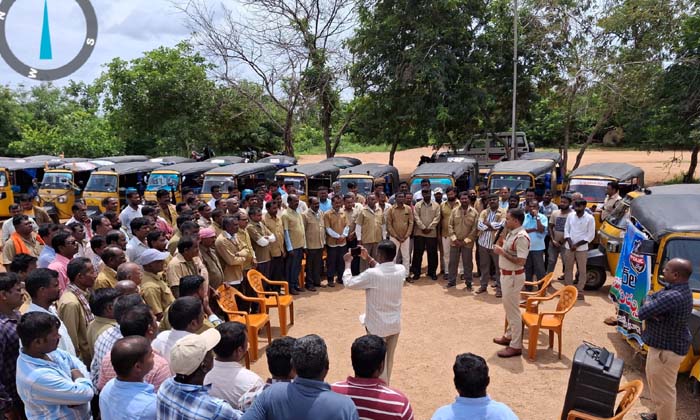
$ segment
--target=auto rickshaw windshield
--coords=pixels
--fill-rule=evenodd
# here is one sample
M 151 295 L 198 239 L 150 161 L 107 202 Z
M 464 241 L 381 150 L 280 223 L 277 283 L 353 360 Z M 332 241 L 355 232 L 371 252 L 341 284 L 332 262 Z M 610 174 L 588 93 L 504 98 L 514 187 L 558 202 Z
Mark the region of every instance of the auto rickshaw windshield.
M 70 172 L 58 172 L 56 173 L 46 173 L 43 178 L 41 185 L 41 188 L 49 188 L 62 189 L 69 188 L 74 175 Z
M 147 187 L 145 191 L 152 191 L 154 192 L 160 189 L 172 190 L 177 188 L 179 183 L 179 175 L 175 173 L 152 173 L 149 178 Z
M 94 174 L 90 177 L 84 191 L 101 192 L 107 192 L 109 193 L 116 192 L 117 188 L 117 175 L 112 175 L 106 174 L 102 175 Z
M 204 180 L 202 187 L 201 193 L 206 194 L 211 194 L 212 187 L 216 186 L 220 186 L 220 192 L 225 193 L 229 191 L 229 187 L 233 187 L 236 188 L 237 186 L 235 177 L 230 175 L 207 175 Z
M 491 176 L 490 190 L 494 194 L 504 187 L 508 187 L 512 193 L 517 193 L 524 192 L 528 188 L 532 187 L 531 183 L 532 181 L 529 175 L 500 175 L 496 174 Z
M 434 191 L 436 188 L 440 188 L 444 191 L 449 187 L 453 186 L 452 180 L 448 178 L 429 178 L 431 184 L 430 188 Z M 410 186 L 411 193 L 415 193 L 421 190 L 421 181 L 423 178 L 418 177 L 414 178 Z
M 341 193 L 344 195 L 349 191 L 348 184 L 353 183 L 357 186 L 357 190 L 361 195 L 365 196 L 373 192 L 373 180 L 364 178 L 340 178 L 341 188 Z
M 690 288 L 694 291 L 700 291 L 700 238 L 676 238 L 668 240 L 664 248 L 664 254 L 662 258 L 662 264 L 659 269 L 659 278 L 663 280 L 661 267 L 668 261 L 674 258 L 680 258 L 685 259 L 691 262 L 693 269 L 689 282 Z
M 603 180 L 579 179 L 575 178 L 570 181 L 569 190 L 572 192 L 578 192 L 583 195 L 583 199 L 590 203 L 599 203 L 604 202 L 607 192 L 607 184 L 611 181 Z

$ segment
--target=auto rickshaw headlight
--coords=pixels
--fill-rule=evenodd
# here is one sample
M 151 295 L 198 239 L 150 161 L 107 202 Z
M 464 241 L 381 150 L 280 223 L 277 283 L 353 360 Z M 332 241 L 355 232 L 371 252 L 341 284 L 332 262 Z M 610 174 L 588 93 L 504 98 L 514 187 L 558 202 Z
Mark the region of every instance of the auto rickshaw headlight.
M 61 197 L 58 197 L 58 203 L 66 203 L 67 201 L 67 197 L 63 196 L 59 196 Z

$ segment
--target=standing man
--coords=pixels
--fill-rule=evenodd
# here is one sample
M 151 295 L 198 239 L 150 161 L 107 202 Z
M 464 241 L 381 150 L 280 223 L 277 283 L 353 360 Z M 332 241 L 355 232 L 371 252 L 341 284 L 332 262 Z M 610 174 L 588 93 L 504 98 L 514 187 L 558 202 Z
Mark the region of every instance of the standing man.
M 81 202 L 77 202 L 71 206 L 72 216 L 65 224 L 67 227 L 73 223 L 79 223 L 85 227 L 85 232 L 89 241 L 93 234 L 92 229 L 92 223 L 91 219 L 87 215 L 87 206 Z
M 18 309 L 23 304 L 22 285 L 18 276 L 13 273 L 0 273 L 0 365 L 3 369 L 0 373 L 0 415 L 8 419 L 20 419 L 23 412 L 23 404 L 17 393 L 16 382 L 16 361 L 19 356 L 20 345 L 17 330 L 17 325 L 21 316 Z
M 371 193 L 366 196 L 366 205 L 358 215 L 356 221 L 356 235 L 359 245 L 363 246 L 372 258 L 376 257 L 378 243 L 382 240 L 382 233 L 383 215 L 382 210 L 377 208 L 377 199 L 375 194 Z M 366 260 L 362 259 L 359 270 L 364 271 L 368 268 Z
M 356 220 L 359 214 L 363 210 L 363 206 L 355 201 L 355 194 L 349 191 L 344 197 L 344 213 L 345 213 L 349 229 L 347 242 L 348 250 L 358 246 L 358 242 L 355 231 L 356 227 Z M 354 276 L 360 273 L 360 260 L 358 256 L 352 260 L 352 272 Z
M 494 343 L 505 346 L 505 349 L 498 351 L 497 356 L 505 358 L 522 355 L 522 320 L 519 306 L 520 300 L 520 293 L 523 287 L 525 279 L 525 267 L 530 246 L 530 239 L 522 225 L 525 218 L 523 210 L 515 208 L 508 211 L 506 218 L 506 227 L 510 230 L 504 243 L 503 247 L 496 245 L 493 250 L 499 257 L 499 265 L 501 272 L 501 282 L 503 294 L 503 303 L 508 324 L 507 330 L 502 337 L 493 339 Z
M 420 279 L 422 265 L 423 253 L 427 251 L 428 259 L 428 263 L 427 274 L 433 281 L 437 281 L 438 252 L 437 247 L 437 229 L 440 219 L 440 205 L 432 201 L 431 190 L 422 191 L 422 200 L 415 205 L 414 212 L 414 245 L 412 265 L 413 279 L 416 280 Z
M 566 243 L 565 265 L 565 285 L 573 285 L 573 279 L 574 261 L 578 271 L 579 280 L 577 284 L 578 294 L 578 300 L 584 300 L 584 295 L 583 291 L 586 284 L 587 274 L 586 268 L 587 260 L 588 245 L 595 237 L 595 221 L 593 216 L 586 212 L 587 202 L 581 199 L 574 202 L 574 209 L 575 213 L 568 216 L 566 222 L 564 235 Z
M 169 254 L 155 249 L 151 249 L 141 254 L 141 255 L 135 263 L 142 265 L 144 271 L 141 286 L 141 296 L 146 304 L 150 307 L 158 320 L 162 320 L 164 311 L 173 303 L 175 299 L 163 276 L 164 263 Z
M 211 191 L 212 199 L 207 203 L 211 209 L 212 211 L 216 209 L 216 203 L 217 201 L 222 199 L 223 195 L 221 192 L 221 188 L 219 185 L 215 185 L 211 187 Z
M 455 287 L 458 273 L 458 266 L 461 259 L 466 279 L 466 290 L 472 291 L 473 255 L 473 249 L 477 236 L 478 230 L 477 230 L 479 214 L 470 204 L 468 192 L 462 192 L 460 195 L 460 207 L 453 209 L 448 222 L 448 233 L 450 241 L 449 256 L 450 263 L 449 272 L 449 279 L 446 288 Z
M 387 211 L 386 220 L 388 234 L 391 241 L 396 247 L 398 251 L 395 260 L 396 263 L 400 253 L 407 277 L 407 281 L 414 282 L 408 277 L 410 269 L 410 237 L 413 231 L 414 221 L 414 216 L 412 208 L 404 202 L 412 199 L 410 193 L 406 193 L 399 191 L 395 196 L 395 204 Z
M 460 205 L 460 201 L 457 200 L 457 190 L 451 186 L 446 189 L 447 200 L 441 203 L 440 204 L 440 211 L 441 215 L 440 220 L 440 235 L 442 255 L 441 262 L 443 276 L 450 278 L 451 272 L 451 265 L 450 261 L 451 255 L 451 246 L 452 242 L 449 231 L 450 216 L 451 216 L 453 210 Z
M 77 248 L 76 240 L 70 233 L 61 232 L 52 237 L 52 246 L 56 251 L 56 255 L 53 261 L 46 267 L 59 273 L 59 285 L 63 293 L 67 287 L 69 282 L 67 268 L 72 258 L 76 255 L 78 247 Z
M 271 277 L 271 249 L 277 238 L 263 222 L 262 210 L 258 207 L 254 207 L 249 210 L 249 217 L 251 221 L 246 228 L 249 236 L 251 240 L 253 249 L 257 260 L 257 270 L 269 280 Z
M 27 194 L 22 194 L 19 199 L 22 210 L 22 214 L 28 216 L 34 223 L 36 225 L 40 226 L 44 224 L 50 223 L 54 223 L 49 214 L 42 208 L 34 205 L 33 197 Z
M 278 203 L 271 201 L 265 204 L 267 211 L 263 217 L 263 222 L 276 239 L 270 246 L 271 266 L 269 279 L 282 282 L 285 278 L 285 259 L 284 228 L 280 217 Z
M 615 209 L 622 199 L 619 193 L 619 183 L 616 181 L 610 181 L 607 185 L 606 197 L 602 208 L 601 215 L 601 221 L 604 221 Z
M 119 220 L 122 226 L 126 228 L 128 235 L 131 235 L 131 221 L 138 217 L 142 217 L 141 208 L 141 198 L 139 192 L 135 190 L 131 190 L 126 193 L 126 197 L 127 205 L 122 211 L 119 216 Z M 114 225 L 112 222 L 113 228 L 118 229 Z
M 315 197 L 309 197 L 309 209 L 304 212 L 302 216 L 304 230 L 306 239 L 306 267 L 308 275 L 305 287 L 310 291 L 316 291 L 315 287 L 321 287 L 321 274 L 323 262 L 323 251 L 325 235 L 322 213 L 319 211 L 320 205 L 319 200 Z
M 303 220 L 301 215 L 297 211 L 299 204 L 299 198 L 294 194 L 288 194 L 288 207 L 282 214 L 282 222 L 284 230 L 284 242 L 288 253 L 285 268 L 285 280 L 288 282 L 291 295 L 303 291 L 303 289 L 299 287 L 298 280 L 301 268 L 301 262 L 303 257 L 303 253 L 306 243 Z
M 224 272 L 224 276 L 225 282 L 240 289 L 243 281 L 243 265 L 249 255 L 247 250 L 238 237 L 239 225 L 237 217 L 232 216 L 228 216 L 223 218 L 223 225 L 224 231 L 216 238 L 215 243 L 216 252 L 220 259 Z
M 199 252 L 202 262 L 207 270 L 209 286 L 216 290 L 224 281 L 224 275 L 223 268 L 217 254 L 214 245 L 217 236 L 213 228 L 206 228 L 199 231 Z
M 550 241 L 548 251 L 548 261 L 546 273 L 554 272 L 557 261 L 561 255 L 562 265 L 565 268 L 565 254 L 566 250 L 564 246 L 565 241 L 564 232 L 567 218 L 572 213 L 571 206 L 571 196 L 565 195 L 560 198 L 560 203 L 558 209 L 552 212 L 549 219 L 548 226 Z M 615 325 L 618 323 L 615 319 Z
M 343 199 L 341 195 L 334 195 L 332 199 L 332 209 L 324 213 L 323 218 L 326 235 L 327 253 L 327 279 L 328 287 L 335 287 L 335 282 L 342 282 L 342 275 L 344 264 L 343 257 L 347 250 L 347 237 L 349 230 L 346 213 L 341 208 L 343 203 Z
M 393 359 L 401 327 L 401 308 L 403 284 L 407 274 L 404 266 L 395 264 L 396 246 L 390 241 L 385 240 L 379 243 L 377 251 L 377 260 L 373 259 L 363 247 L 361 253 L 361 258 L 367 261 L 370 268 L 357 276 L 352 276 L 350 267 L 352 256 L 349 252 L 344 256 L 345 268 L 343 279 L 345 286 L 350 289 L 366 289 L 366 313 L 361 317 L 363 321 L 367 332 L 383 338 L 387 345 L 385 365 L 382 373 L 379 377 L 389 385 L 393 366 Z
M 500 198 L 499 203 L 499 207 L 502 209 L 506 210 L 509 208 L 510 188 L 505 186 L 501 188 L 500 187 L 499 194 Z
M 167 264 L 166 273 L 166 279 L 173 295 L 176 299 L 180 296 L 179 291 L 180 280 L 185 276 L 198 275 L 208 279 L 208 275 L 199 258 L 199 241 L 198 234 L 196 238 L 187 236 L 181 238 L 178 244 L 178 251 L 174 256 Z
M 321 185 L 318 190 L 318 196 L 320 211 L 324 213 L 330 211 L 332 207 L 332 202 L 329 198 L 329 193 L 327 187 Z
M 90 259 L 79 257 L 72 260 L 68 265 L 68 275 L 70 282 L 67 288 L 60 298 L 57 306 L 59 318 L 64 322 L 79 357 L 86 365 L 90 365 L 92 358 L 92 353 L 87 333 L 88 325 L 94 320 L 94 316 L 90 308 L 88 300 L 89 296 L 89 290 L 93 287 L 96 277 Z
M 176 226 L 177 216 L 176 206 L 171 203 L 171 195 L 169 191 L 165 189 L 159 189 L 156 193 L 156 199 L 158 204 L 159 212 L 158 216 L 162 218 L 170 228 L 170 235 L 172 232 Z
M 434 199 L 433 193 L 431 189 L 431 184 L 430 179 L 426 178 L 420 180 L 420 190 L 414 193 L 412 198 L 414 202 L 417 202 L 423 199 L 424 194 L 426 191 L 430 193 L 431 197 L 431 200 Z
M 127 257 L 129 261 L 136 261 L 141 253 L 148 249 L 149 249 L 146 238 L 150 230 L 150 222 L 148 218 L 142 217 L 135 217 L 130 221 L 131 234 L 131 238 L 127 244 L 126 251 Z
M 656 413 L 645 413 L 640 416 L 645 420 L 676 420 L 676 380 L 680 364 L 687 353 L 691 342 L 691 336 L 688 325 L 693 308 L 693 296 L 688 284 L 692 271 L 691 262 L 676 257 L 665 264 L 663 271 L 663 281 L 667 284 L 665 288 L 646 297 L 638 313 L 640 320 L 647 322 L 641 338 L 648 347 L 646 363 L 646 373 L 651 397 L 656 409 Z
M 503 228 L 506 214 L 506 211 L 499 207 L 499 200 L 497 195 L 493 194 L 487 197 L 488 207 L 480 213 L 478 225 L 479 234 L 478 243 L 478 249 L 480 268 L 480 288 L 474 293 L 479 294 L 487 292 L 488 280 L 493 271 L 493 280 L 496 285 L 496 298 L 502 298 L 502 291 L 500 279 L 499 258 L 494 249 L 496 233 Z M 492 271 L 492 265 L 496 270 Z
M 545 190 L 544 195 L 543 193 L 542 201 L 539 205 L 539 213 L 544 215 L 548 221 L 548 226 L 550 220 L 551 214 L 559 208 L 558 205 L 552 202 L 552 190 Z M 551 236 L 549 228 L 545 231 L 545 248 L 544 263 L 546 269 L 549 264 L 549 253 L 548 253 Z
M 530 238 L 530 249 L 525 267 L 526 271 L 526 281 L 532 281 L 533 273 L 537 281 L 544 277 L 545 273 L 544 258 L 545 248 L 545 234 L 548 224 L 547 216 L 539 213 L 539 204 L 536 199 L 532 199 L 527 202 L 527 212 L 523 226 Z
M 24 215 L 13 216 L 11 222 L 16 230 L 11 234 L 9 239 L 5 242 L 2 250 L 3 260 L 2 262 L 6 269 L 9 266 L 16 255 L 24 253 L 39 258 L 44 244 L 42 239 L 34 232 L 33 225 L 28 216 Z M 8 220 L 3 223 L 7 223 L 11 221 Z

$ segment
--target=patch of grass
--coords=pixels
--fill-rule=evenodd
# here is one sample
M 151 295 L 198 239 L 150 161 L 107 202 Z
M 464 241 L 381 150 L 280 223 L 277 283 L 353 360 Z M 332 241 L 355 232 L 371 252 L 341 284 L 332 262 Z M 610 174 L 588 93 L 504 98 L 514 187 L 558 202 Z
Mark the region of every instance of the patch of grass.
M 349 142 L 341 142 L 335 155 L 350 154 L 357 154 L 373 152 L 389 152 L 392 146 L 385 144 L 379 144 L 367 145 Z M 325 145 L 314 145 L 312 146 L 298 149 L 296 154 L 307 155 L 325 154 Z
M 679 173 L 673 177 L 664 181 L 663 183 L 664 185 L 679 184 L 684 183 L 683 179 L 685 175 L 684 173 Z M 690 183 L 695 184 L 700 183 L 700 179 L 697 178 L 693 178 Z

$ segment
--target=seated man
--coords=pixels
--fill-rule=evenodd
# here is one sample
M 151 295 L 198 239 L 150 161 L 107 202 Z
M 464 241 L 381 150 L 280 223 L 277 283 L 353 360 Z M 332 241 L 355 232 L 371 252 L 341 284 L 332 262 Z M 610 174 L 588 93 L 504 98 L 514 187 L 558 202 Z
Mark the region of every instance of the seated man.
M 458 355 L 453 366 L 454 382 L 459 395 L 454 403 L 440 408 L 434 413 L 432 420 L 482 419 L 497 420 L 517 420 L 518 418 L 509 407 L 502 403 L 491 400 L 487 395 L 486 390 L 490 382 L 488 366 L 482 357 L 469 353 Z
M 247 393 L 263 388 L 264 384 L 261 378 L 255 373 L 247 369 L 242 364 L 248 349 L 247 326 L 238 322 L 226 322 L 215 327 L 221 335 L 221 340 L 213 350 L 215 355 L 214 366 L 204 379 L 204 386 L 211 385 L 210 395 L 224 399 L 234 408 L 241 409 L 240 399 Z
M 206 374 L 212 369 L 213 361 L 212 349 L 220 342 L 220 333 L 215 329 L 211 329 L 199 334 L 191 334 L 181 339 L 175 343 L 170 354 L 170 367 L 176 376 L 165 381 L 158 392 L 157 397 L 158 419 L 167 419 L 192 420 L 198 419 L 217 420 L 236 420 L 240 418 L 240 412 L 234 409 L 225 401 L 209 395 L 209 387 L 204 387 L 203 382 Z
M 352 400 L 345 396 L 332 392 L 329 384 L 324 381 L 329 369 L 329 362 L 326 345 L 322 338 L 312 334 L 297 339 L 292 352 L 292 365 L 296 371 L 297 375 L 293 382 L 277 383 L 272 385 L 258 396 L 253 404 L 243 416 L 243 420 L 271 420 L 275 419 L 298 420 L 332 420 L 359 419 L 358 413 Z
M 90 402 L 94 395 L 94 389 L 84 364 L 77 358 L 58 348 L 60 322 L 58 318 L 45 312 L 31 312 L 23 315 L 17 327 L 17 331 L 23 347 L 17 362 L 17 391 L 25 406 L 25 414 L 29 420 L 62 419 L 91 419 Z
M 144 337 L 138 336 L 131 336 L 118 340 L 113 347 L 111 353 L 112 364 L 118 376 L 110 380 L 99 395 L 99 403 L 102 420 L 156 420 L 156 396 L 153 385 L 144 382 L 144 378 L 154 366 L 154 354 L 150 345 L 150 341 Z
M 344 381 L 334 383 L 331 387 L 334 392 L 349 396 L 355 404 L 359 414 L 362 418 L 383 419 L 392 418 L 396 419 L 409 420 L 413 419 L 413 413 L 409 400 L 402 392 L 388 386 L 380 377 L 384 367 L 387 348 L 384 339 L 372 334 L 359 337 L 353 343 L 351 349 L 351 358 L 355 377 L 349 377 Z

